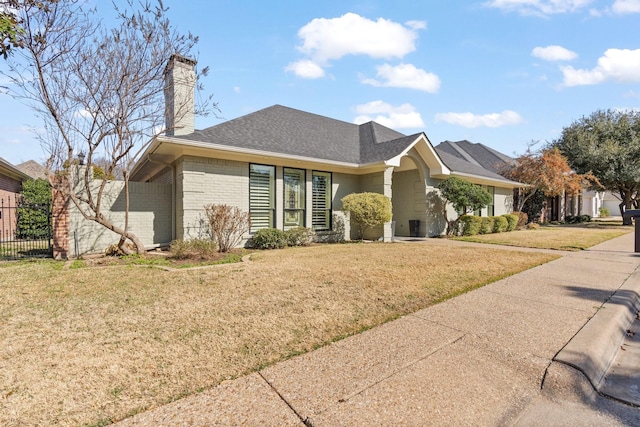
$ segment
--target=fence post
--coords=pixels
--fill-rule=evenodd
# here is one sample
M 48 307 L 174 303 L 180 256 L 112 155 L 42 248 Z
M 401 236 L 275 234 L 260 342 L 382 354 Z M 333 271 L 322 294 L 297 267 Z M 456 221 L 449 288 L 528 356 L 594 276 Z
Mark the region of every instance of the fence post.
M 58 186 L 69 186 L 68 180 L 64 177 L 59 177 L 57 183 L 52 186 L 52 211 L 53 243 L 53 257 L 58 260 L 68 258 L 70 246 L 69 239 L 69 196 L 62 190 Z

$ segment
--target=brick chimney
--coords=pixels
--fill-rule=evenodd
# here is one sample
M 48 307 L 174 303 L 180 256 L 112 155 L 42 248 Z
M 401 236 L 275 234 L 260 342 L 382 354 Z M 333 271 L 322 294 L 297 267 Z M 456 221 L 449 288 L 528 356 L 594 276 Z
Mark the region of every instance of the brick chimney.
M 194 132 L 195 120 L 195 93 L 196 77 L 195 70 L 196 60 L 188 58 L 178 54 L 173 54 L 170 59 L 165 69 L 164 75 L 165 81 L 165 102 L 166 136 L 175 136 L 186 135 Z

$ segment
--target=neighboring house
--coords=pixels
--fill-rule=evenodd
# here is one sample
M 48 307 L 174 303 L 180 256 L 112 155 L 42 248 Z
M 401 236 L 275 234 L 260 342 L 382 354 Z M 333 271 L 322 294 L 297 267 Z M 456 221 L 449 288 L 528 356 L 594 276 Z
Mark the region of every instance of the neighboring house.
M 509 165 L 515 165 L 516 160 L 485 145 L 480 143 L 473 143 L 466 140 L 456 142 L 450 141 L 445 141 L 436 146 L 437 152 L 445 152 L 460 158 L 498 174 L 505 170 Z
M 15 214 L 16 200 L 19 195 L 22 188 L 22 182 L 32 178 L 7 161 L 0 157 L 0 240 L 12 240 L 16 229 L 16 216 Z
M 453 156 L 462 161 L 468 162 L 476 167 L 480 167 L 495 174 L 499 174 L 510 166 L 515 164 L 516 160 L 481 143 L 475 143 L 465 140 L 455 142 L 446 140 L 435 147 L 436 151 L 442 156 Z M 474 213 L 480 216 L 492 216 L 496 214 L 493 210 L 491 206 Z M 513 191 L 514 199 L 518 192 L 516 187 Z M 493 191 L 491 187 L 486 187 L 486 190 Z M 468 166 L 462 166 L 461 169 L 468 169 Z
M 620 205 L 622 200 L 618 193 L 613 192 L 609 191 L 602 192 L 602 207 L 608 209 L 611 216 L 615 216 L 619 217 L 621 215 L 620 210 Z
M 6 200 L 10 196 L 12 201 L 20 192 L 22 187 L 22 182 L 32 178 L 31 177 L 17 168 L 17 167 L 0 157 L 0 200 Z
M 314 228 L 320 237 L 344 233 L 350 239 L 350 223 L 342 214 L 341 199 L 348 194 L 369 191 L 386 195 L 392 199 L 396 236 L 410 236 L 409 221 L 420 221 L 416 234 L 420 236 L 437 236 L 444 233 L 446 226 L 441 198 L 436 187 L 441 181 L 453 175 L 483 186 L 493 193 L 494 201 L 486 213 L 498 215 L 512 211 L 512 190 L 522 184 L 508 180 L 477 163 L 434 148 L 424 132 L 406 135 L 373 122 L 357 125 L 278 105 L 276 105 L 203 130 L 194 130 L 193 113 L 189 112 L 180 119 L 167 117 L 168 127 L 175 130 L 154 140 L 131 172 L 131 181 L 173 184 L 172 236 L 178 240 L 200 236 L 204 210 L 203 206 L 210 203 L 236 205 L 251 215 L 251 233 L 266 227 L 285 229 L 300 226 Z M 186 99 L 193 105 L 193 61 L 175 56 L 167 68 L 168 112 L 180 110 L 174 103 Z M 392 237 L 392 223 L 387 223 L 381 229 L 373 230 L 366 238 L 381 238 L 388 242 Z
M 42 165 L 33 160 L 27 161 L 14 166 L 19 170 L 33 179 L 39 179 L 48 180 L 47 174 L 46 172 L 46 168 Z
M 616 200 L 610 193 L 585 189 L 578 195 L 565 195 L 547 198 L 546 207 L 541 216 L 541 221 L 562 221 L 567 216 L 588 215 L 595 218 L 600 216 L 600 208 L 609 205 L 608 200 Z M 438 152 L 443 151 L 461 158 L 499 174 L 509 166 L 515 164 L 515 159 L 482 144 L 464 140 L 455 142 L 445 141 L 435 147 Z M 619 209 L 615 205 L 615 209 L 610 209 L 613 215 L 619 215 Z M 614 202 L 610 202 L 612 207 Z

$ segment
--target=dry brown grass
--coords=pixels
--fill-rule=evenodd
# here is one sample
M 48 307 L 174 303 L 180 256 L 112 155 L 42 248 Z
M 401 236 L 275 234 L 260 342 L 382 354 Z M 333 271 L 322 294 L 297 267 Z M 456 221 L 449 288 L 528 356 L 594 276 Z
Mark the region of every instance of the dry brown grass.
M 598 223 L 594 222 L 575 225 L 546 225 L 534 230 L 520 230 L 512 232 L 480 235 L 456 238 L 458 240 L 523 247 L 575 251 L 582 250 L 632 231 L 633 226 L 624 226 L 614 223 Z
M 365 244 L 327 245 L 255 253 L 251 262 L 200 269 L 169 272 L 147 267 L 124 266 L 63 269 L 56 263 L 13 264 L 0 270 L 0 426 L 47 425 L 103 425 L 216 384 L 413 311 L 497 279 L 553 259 L 554 255 L 460 246 L 426 244 Z

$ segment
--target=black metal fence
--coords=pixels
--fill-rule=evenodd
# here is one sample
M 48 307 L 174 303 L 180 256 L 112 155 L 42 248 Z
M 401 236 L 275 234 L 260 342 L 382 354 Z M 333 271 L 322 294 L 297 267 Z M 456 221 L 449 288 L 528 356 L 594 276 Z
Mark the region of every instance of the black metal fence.
M 53 257 L 51 214 L 49 205 L 28 204 L 21 202 L 19 197 L 8 197 L 0 199 L 0 259 L 15 259 L 37 257 Z

